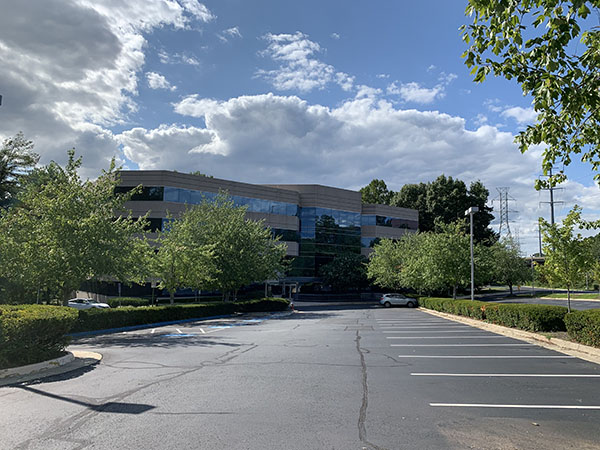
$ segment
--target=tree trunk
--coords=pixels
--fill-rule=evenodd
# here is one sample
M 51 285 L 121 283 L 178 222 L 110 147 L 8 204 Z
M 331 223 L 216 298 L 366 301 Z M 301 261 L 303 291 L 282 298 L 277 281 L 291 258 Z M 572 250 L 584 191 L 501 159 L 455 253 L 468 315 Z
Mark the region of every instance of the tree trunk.
M 174 305 L 174 291 L 170 291 L 170 305 Z
M 67 290 L 62 292 L 62 305 L 64 306 L 68 306 L 68 302 L 71 297 L 72 290 Z
M 453 285 L 453 297 L 451 298 L 456 299 L 456 295 L 457 287 L 456 285 Z
M 572 312 L 571 311 L 571 299 L 570 301 L 571 295 L 570 288 L 571 287 L 567 286 L 568 300 L 568 313 Z
M 511 284 L 507 285 L 509 286 L 510 295 L 512 298 L 513 294 L 513 285 Z

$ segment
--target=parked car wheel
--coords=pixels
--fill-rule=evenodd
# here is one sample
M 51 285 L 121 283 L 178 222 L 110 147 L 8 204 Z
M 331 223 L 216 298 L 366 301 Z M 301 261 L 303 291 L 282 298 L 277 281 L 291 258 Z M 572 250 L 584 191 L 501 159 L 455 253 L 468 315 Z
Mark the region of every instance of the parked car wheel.
M 416 307 L 414 306 L 416 305 L 412 302 L 410 301 L 407 303 L 407 307 L 412 308 Z
M 391 307 L 391 303 L 389 302 L 385 302 L 384 305 L 384 307 L 388 308 Z

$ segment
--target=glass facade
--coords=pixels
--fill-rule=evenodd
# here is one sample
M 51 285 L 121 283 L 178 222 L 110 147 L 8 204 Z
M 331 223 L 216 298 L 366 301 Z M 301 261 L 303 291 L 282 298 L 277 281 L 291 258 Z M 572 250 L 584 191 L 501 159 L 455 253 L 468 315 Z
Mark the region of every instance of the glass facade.
M 236 206 L 246 206 L 250 212 L 266 213 L 293 216 L 298 215 L 298 206 L 295 204 L 270 200 L 259 199 L 234 195 L 229 195 Z M 214 200 L 218 194 L 209 192 L 170 187 L 166 186 L 164 189 L 164 201 L 171 202 L 193 204 L 199 204 L 205 199 L 208 201 Z
M 320 267 L 332 261 L 336 255 L 347 253 L 360 253 L 361 245 L 361 213 L 331 209 L 310 207 L 308 208 L 300 208 L 300 245 L 299 256 L 295 258 L 290 275 L 292 276 L 313 277 L 318 276 Z
M 332 261 L 337 255 L 350 253 L 361 254 L 361 248 L 372 248 L 380 241 L 379 237 L 361 237 L 361 227 L 366 226 L 380 226 L 412 230 L 418 230 L 418 221 L 377 215 L 363 215 L 358 212 L 316 207 L 300 207 L 296 204 L 241 196 L 229 195 L 236 206 L 245 206 L 249 212 L 264 213 L 299 217 L 300 231 L 272 228 L 272 236 L 279 236 L 282 241 L 299 243 L 299 253 L 293 260 L 288 276 L 295 277 L 318 277 L 320 267 Z M 141 191 L 132 197 L 132 201 L 159 201 L 189 204 L 198 204 L 216 199 L 217 193 L 164 186 L 144 186 Z M 148 231 L 156 231 L 168 229 L 169 219 L 149 219 Z M 120 186 L 115 189 L 119 193 L 131 191 L 132 187 Z
M 362 226 L 383 226 L 395 228 L 405 229 L 418 230 L 418 222 L 416 221 L 391 217 L 375 215 L 363 215 L 361 222 Z
M 151 187 L 144 186 L 141 192 L 132 197 L 131 201 L 161 201 L 191 204 L 199 204 L 205 199 L 209 201 L 213 200 L 218 194 L 210 192 L 171 187 L 167 186 L 163 187 Z M 294 204 L 283 202 L 232 195 L 230 196 L 236 206 L 248 206 L 248 211 L 255 212 L 294 216 L 298 215 L 298 206 Z M 115 190 L 116 193 L 122 193 L 129 192 L 133 187 L 118 186 Z

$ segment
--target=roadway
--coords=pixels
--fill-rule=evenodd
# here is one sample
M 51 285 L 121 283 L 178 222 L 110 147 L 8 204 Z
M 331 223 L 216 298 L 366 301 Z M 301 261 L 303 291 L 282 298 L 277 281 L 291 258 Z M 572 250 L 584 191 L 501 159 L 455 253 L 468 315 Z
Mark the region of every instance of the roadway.
M 200 322 L 77 339 L 72 349 L 99 351 L 105 356 L 101 363 L 89 369 L 21 385 L 0 388 L 0 449 L 121 449 L 144 448 L 177 449 L 448 449 L 478 448 L 483 449 L 600 448 L 597 425 L 600 421 L 600 366 L 559 353 L 411 309 L 340 305 L 305 308 L 291 315 L 259 316 Z

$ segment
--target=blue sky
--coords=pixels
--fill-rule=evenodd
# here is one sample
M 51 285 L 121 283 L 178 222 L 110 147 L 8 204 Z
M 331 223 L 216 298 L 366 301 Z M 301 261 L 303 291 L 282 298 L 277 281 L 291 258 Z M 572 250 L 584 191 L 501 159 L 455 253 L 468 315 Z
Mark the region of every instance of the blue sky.
M 490 191 L 490 199 L 497 197 L 496 187 L 508 186 L 516 201 L 511 229 L 518 234 L 526 254 L 537 250 L 536 217 L 549 215 L 547 206 L 538 204 L 548 196 L 533 189 L 533 182 L 540 173 L 540 148 L 521 155 L 513 142 L 514 135 L 536 117 L 517 83 L 491 77 L 484 84 L 474 84 L 460 56 L 465 49 L 458 28 L 470 20 L 463 15 L 466 2 L 438 0 L 411 2 L 302 1 L 186 0 L 32 0 L 25 2 L 3 2 L 0 23 L 0 93 L 5 97 L 0 112 L 0 139 L 22 130 L 34 142 L 43 162 L 66 160 L 66 150 L 73 147 L 84 157 L 84 175 L 95 178 L 114 156 L 127 168 L 196 171 L 227 179 L 259 183 L 318 183 L 357 190 L 374 178 L 384 179 L 392 190 L 400 189 L 404 183 L 429 182 L 442 173 L 467 182 L 481 180 Z M 588 218 L 600 217 L 600 196 L 588 167 L 576 162 L 567 170 L 570 180 L 557 195 L 565 203 L 557 207 L 557 216 L 564 215 L 575 202 L 582 206 Z

